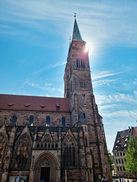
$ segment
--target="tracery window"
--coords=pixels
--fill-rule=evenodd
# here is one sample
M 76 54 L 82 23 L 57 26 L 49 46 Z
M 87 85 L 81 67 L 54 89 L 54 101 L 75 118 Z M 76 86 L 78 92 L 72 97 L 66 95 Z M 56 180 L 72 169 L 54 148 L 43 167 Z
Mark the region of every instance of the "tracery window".
M 14 115 L 11 120 L 11 124 L 14 125 L 16 125 L 17 118 L 16 115 Z
M 30 167 L 31 151 L 31 143 L 29 137 L 26 135 L 22 136 L 16 143 L 14 149 L 13 162 L 12 167 L 16 169 L 24 168 L 27 169 Z
M 77 159 L 78 155 L 78 148 L 73 139 L 71 136 L 67 136 L 66 140 L 63 142 L 62 151 L 62 164 L 64 167 L 73 166 L 77 166 L 78 162 L 78 157 Z

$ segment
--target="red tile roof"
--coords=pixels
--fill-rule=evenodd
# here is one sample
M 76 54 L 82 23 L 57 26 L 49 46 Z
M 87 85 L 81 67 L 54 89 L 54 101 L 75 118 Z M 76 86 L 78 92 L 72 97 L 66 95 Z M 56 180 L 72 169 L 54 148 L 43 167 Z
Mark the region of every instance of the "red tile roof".
M 61 98 L 49 97 L 31 96 L 12 95 L 10 95 L 0 94 L 0 109 L 3 110 L 24 110 L 45 111 L 55 111 L 68 112 L 70 111 L 69 106 L 69 98 Z M 58 106 L 57 110 L 56 107 L 56 106 Z

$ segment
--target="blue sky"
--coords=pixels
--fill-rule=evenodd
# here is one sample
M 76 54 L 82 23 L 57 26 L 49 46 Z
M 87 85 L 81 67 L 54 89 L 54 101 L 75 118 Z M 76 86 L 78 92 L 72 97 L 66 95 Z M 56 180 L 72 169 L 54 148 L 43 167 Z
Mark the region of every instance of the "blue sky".
M 0 85 L 0 94 L 33 95 L 59 97 L 63 97 L 63 93 L 64 85 L 63 78 L 69 43 L 69 37 L 71 36 L 74 22 L 74 12 L 77 12 L 77 20 L 82 37 L 86 41 L 89 48 L 89 53 L 93 86 L 94 92 L 99 109 L 100 114 L 102 115 L 106 136 L 108 148 L 111 152 L 113 146 L 117 131 L 126 129 L 130 126 L 137 126 L 137 39 L 137 0 L 110 0 L 112 1 L 104 0 L 100 1 L 94 0 L 79 0 L 75 1 L 71 0 L 34 0 L 30 1 L 26 0 L 1 0 L 0 3 Z

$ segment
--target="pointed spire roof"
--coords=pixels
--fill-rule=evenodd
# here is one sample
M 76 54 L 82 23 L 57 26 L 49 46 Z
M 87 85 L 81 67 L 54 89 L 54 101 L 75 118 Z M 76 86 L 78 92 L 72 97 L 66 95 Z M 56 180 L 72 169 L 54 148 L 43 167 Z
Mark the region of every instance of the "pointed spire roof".
M 72 41 L 74 40 L 75 41 L 86 42 L 84 41 L 83 41 L 80 33 L 76 19 L 76 18 L 75 16 L 74 26 L 73 30 Z

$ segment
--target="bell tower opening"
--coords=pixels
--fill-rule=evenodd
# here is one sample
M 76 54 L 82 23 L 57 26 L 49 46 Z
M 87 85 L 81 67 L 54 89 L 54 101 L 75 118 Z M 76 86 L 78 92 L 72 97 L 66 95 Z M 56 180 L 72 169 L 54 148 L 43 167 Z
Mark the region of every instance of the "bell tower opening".
M 42 180 L 44 180 L 44 182 L 49 182 L 50 180 L 50 167 L 42 167 L 41 169 L 41 173 L 40 180 L 43 182 Z

